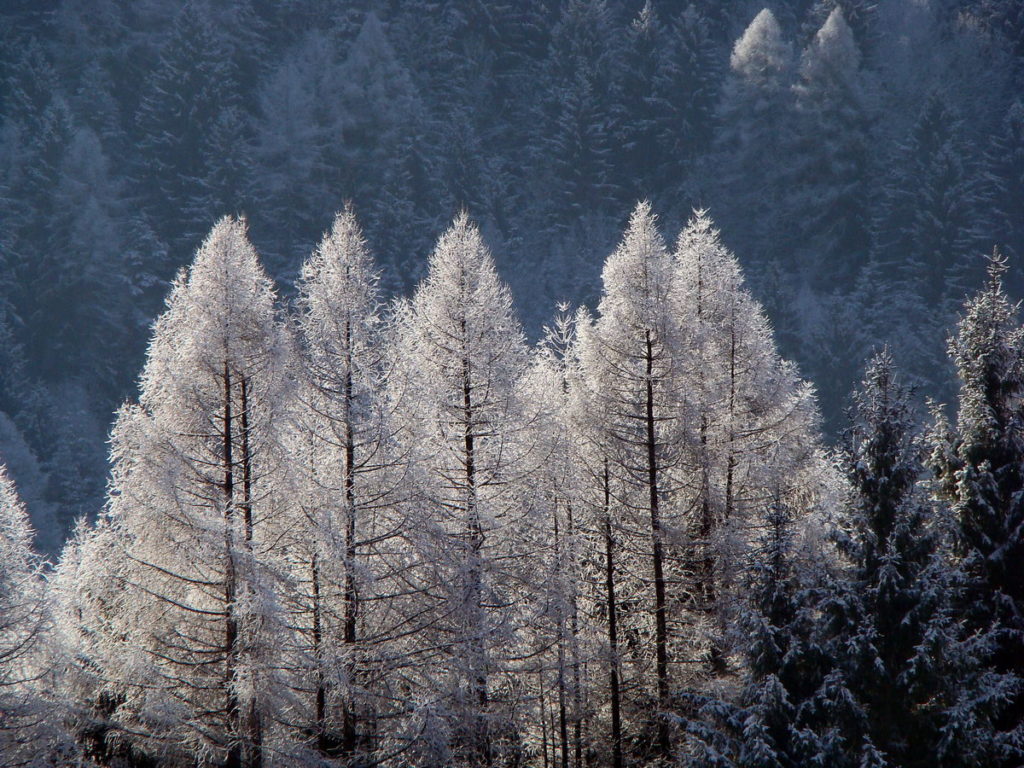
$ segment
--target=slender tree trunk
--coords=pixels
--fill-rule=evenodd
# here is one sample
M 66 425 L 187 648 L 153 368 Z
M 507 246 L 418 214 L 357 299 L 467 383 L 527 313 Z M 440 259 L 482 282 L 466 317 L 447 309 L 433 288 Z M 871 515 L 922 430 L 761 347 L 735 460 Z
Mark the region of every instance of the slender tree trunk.
M 469 358 L 462 358 L 462 374 L 464 433 L 464 451 L 467 523 L 470 551 L 470 560 L 468 572 L 469 584 L 469 600 L 471 612 L 472 653 L 476 667 L 472 684 L 475 689 L 478 708 L 478 748 L 483 766 L 490 766 L 493 760 L 488 721 L 488 685 L 483 630 L 482 602 L 483 598 L 482 567 L 481 561 L 484 535 L 477 505 L 476 484 L 474 416 L 472 400 L 472 373 Z M 465 322 L 463 321 L 463 333 L 465 333 Z
M 659 512 L 660 502 L 659 473 L 655 427 L 653 379 L 653 345 L 650 329 L 646 333 L 646 430 L 649 498 L 652 539 L 652 554 L 655 594 L 656 642 L 656 667 L 659 710 L 658 717 L 658 749 L 662 757 L 667 759 L 671 751 L 670 734 L 666 717 L 669 707 L 669 698 L 666 599 L 666 592 L 663 568 L 662 535 Z
M 240 391 L 239 418 L 240 422 L 241 440 L 242 496 L 240 507 L 243 513 L 244 531 L 244 545 L 250 558 L 253 550 L 252 464 L 250 444 L 250 409 L 248 383 L 246 376 L 239 376 Z M 254 695 L 248 703 L 245 723 L 246 743 L 243 752 L 245 765 L 249 768 L 261 768 L 263 763 L 262 746 L 262 720 L 256 697 Z
M 544 674 L 543 669 L 538 672 L 540 708 L 541 734 L 541 742 L 544 768 L 549 768 L 550 765 L 548 751 L 548 736 L 547 717 L 545 691 L 543 678 Z
M 610 480 L 607 458 L 604 463 L 603 481 L 604 485 L 604 528 L 605 550 L 605 586 L 606 590 L 609 651 L 610 685 L 613 768 L 623 768 L 621 721 L 621 710 L 617 629 L 617 606 L 615 590 L 614 541 L 612 531 L 610 501 Z
M 582 728 L 583 710 L 579 644 L 579 626 L 578 605 L 576 584 L 578 575 L 575 571 L 572 575 L 573 583 L 571 591 L 571 640 L 573 687 L 573 729 L 574 767 L 579 768 L 582 764 Z M 573 543 L 575 534 L 572 505 L 567 504 L 567 520 L 569 541 Z
M 354 688 L 356 672 L 356 652 L 358 605 L 358 595 L 355 577 L 356 533 L 355 460 L 355 445 L 353 425 L 353 385 L 350 323 L 346 322 L 345 328 L 346 348 L 346 372 L 344 385 L 345 399 L 345 505 L 346 513 L 344 537 L 345 542 L 344 625 L 344 641 L 348 649 L 347 660 L 347 671 L 350 691 Z M 350 758 L 355 754 L 357 746 L 357 717 L 350 694 L 345 700 L 343 707 L 343 754 Z
M 222 435 L 223 482 L 222 487 L 225 522 L 225 565 L 224 594 L 226 618 L 224 638 L 226 714 L 228 733 L 228 741 L 225 768 L 242 768 L 242 747 L 240 729 L 240 716 L 241 708 L 236 689 L 238 628 L 235 604 L 237 585 L 232 524 L 234 501 L 234 482 L 232 390 L 231 372 L 226 361 L 223 370 L 223 400 Z
M 562 768 L 568 768 L 569 754 L 568 721 L 566 689 L 565 617 L 560 607 L 558 619 L 557 664 L 558 707 L 560 750 Z M 558 577 L 556 581 L 560 586 L 564 586 L 561 542 L 558 518 L 558 504 L 556 499 L 554 507 L 554 522 L 555 566 Z
M 312 610 L 313 655 L 316 664 L 315 677 L 315 709 L 317 748 L 322 754 L 327 754 L 330 748 L 330 743 L 327 733 L 326 702 L 326 683 L 323 668 L 324 649 L 323 644 L 321 587 L 318 555 L 314 552 L 311 562 L 311 579 L 313 603 Z
M 240 393 L 239 414 L 241 439 L 242 496 L 240 508 L 243 513 L 244 531 L 244 545 L 250 558 L 252 554 L 253 524 L 252 499 L 252 465 L 250 447 L 250 429 L 249 420 L 250 410 L 248 396 L 248 381 L 246 377 L 239 376 Z M 248 703 L 245 722 L 246 742 L 243 750 L 244 764 L 253 768 L 260 768 L 262 764 L 262 724 L 256 698 L 252 697 Z

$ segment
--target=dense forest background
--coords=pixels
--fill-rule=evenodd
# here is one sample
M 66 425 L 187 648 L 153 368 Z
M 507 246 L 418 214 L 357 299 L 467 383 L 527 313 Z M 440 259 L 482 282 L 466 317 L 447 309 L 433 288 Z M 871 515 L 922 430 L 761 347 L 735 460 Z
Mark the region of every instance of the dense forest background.
M 430 247 L 461 207 L 478 220 L 530 334 L 536 336 L 561 299 L 594 304 L 600 271 L 637 199 L 649 197 L 672 238 L 696 207 L 708 207 L 774 325 L 780 349 L 816 384 L 828 430 L 838 429 L 848 393 L 872 347 L 888 341 L 898 363 L 925 392 L 948 402 L 952 391 L 943 342 L 965 294 L 982 284 L 986 255 L 997 243 L 1009 258 L 1008 291 L 1020 296 L 1024 281 L 1024 6 L 1017 0 L 853 0 L 841 3 L 847 24 L 825 24 L 836 2 L 824 0 L 766 2 L 547 0 L 429 0 L 329 2 L 325 0 L 69 0 L 58 2 L 6 1 L 0 28 L 0 451 L 27 502 L 43 551 L 55 552 L 76 517 L 100 509 L 107 472 L 106 439 L 114 408 L 134 391 L 149 332 L 176 270 L 189 262 L 212 223 L 227 212 L 248 214 L 251 237 L 277 283 L 290 293 L 300 266 L 346 199 L 353 201 L 391 294 L 406 293 L 423 276 Z

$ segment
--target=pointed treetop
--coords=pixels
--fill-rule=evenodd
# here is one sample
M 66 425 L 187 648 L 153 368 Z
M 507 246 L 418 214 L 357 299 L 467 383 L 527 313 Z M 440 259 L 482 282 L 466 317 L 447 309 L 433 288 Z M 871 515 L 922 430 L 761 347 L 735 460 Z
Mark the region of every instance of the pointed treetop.
M 652 0 L 645 0 L 645 4 L 632 22 L 631 26 L 635 34 L 643 36 L 656 34 L 659 24 L 656 12 L 653 5 Z
M 694 210 L 687 224 L 680 233 L 677 242 L 675 260 L 681 276 L 685 283 L 691 287 L 699 281 L 706 285 L 711 284 L 719 288 L 725 288 L 731 292 L 741 288 L 743 281 L 742 274 L 739 264 L 734 255 L 721 240 L 720 232 L 710 216 L 707 209 L 702 208 Z
M 651 205 L 647 200 L 638 202 L 631 215 L 627 228 L 619 245 L 605 263 L 602 275 L 605 293 L 608 294 L 626 287 L 646 293 L 654 289 L 648 282 L 654 277 L 651 270 L 656 270 L 667 255 L 667 250 L 663 239 L 657 227 L 657 216 L 652 212 Z
M 845 18 L 840 7 L 836 6 L 832 11 L 810 45 L 804 53 L 801 65 L 801 71 L 805 79 L 818 79 L 842 77 L 857 70 L 861 62 L 861 54 L 852 30 Z
M 9 476 L 5 465 L 0 462 L 0 552 L 4 552 L 8 557 L 16 553 L 29 553 L 32 547 L 33 533 L 26 508 L 19 498 L 13 481 Z M 4 568 L 12 568 L 15 564 L 7 561 Z
M 331 228 L 324 236 L 311 257 L 302 267 L 300 279 L 300 292 L 307 298 L 311 284 L 316 283 L 330 284 L 340 289 L 347 283 L 364 281 L 374 287 L 379 280 L 361 227 L 356 217 L 352 203 L 347 201 L 343 210 L 336 214 Z
M 736 43 L 731 55 L 730 64 L 734 72 L 751 83 L 760 86 L 769 85 L 790 68 L 792 59 L 792 49 L 789 43 L 784 40 L 782 30 L 776 18 L 769 8 L 764 8 L 753 20 Z

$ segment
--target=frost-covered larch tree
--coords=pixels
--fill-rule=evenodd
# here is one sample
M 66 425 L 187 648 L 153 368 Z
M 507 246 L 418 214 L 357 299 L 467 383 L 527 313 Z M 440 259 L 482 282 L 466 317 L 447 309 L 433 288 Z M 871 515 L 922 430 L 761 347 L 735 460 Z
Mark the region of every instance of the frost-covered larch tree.
M 686 359 L 685 377 L 698 413 L 689 428 L 687 465 L 693 469 L 680 494 L 692 512 L 692 607 L 697 611 L 697 652 L 707 657 L 712 668 L 721 674 L 726 666 L 724 640 L 728 622 L 726 606 L 734 605 L 746 547 L 750 544 L 749 527 L 781 487 L 785 492 L 802 482 L 819 494 L 828 481 L 820 443 L 817 411 L 811 387 L 800 379 L 794 366 L 780 357 L 776 349 L 772 329 L 760 305 L 748 292 L 736 256 L 725 247 L 706 210 L 696 211 L 678 238 L 674 261 L 678 284 L 677 313 L 687 326 L 690 352 Z
M 752 247 L 772 255 L 783 255 L 771 249 L 787 233 L 777 231 L 773 214 L 783 199 L 785 168 L 777 159 L 784 156 L 784 141 L 790 134 L 792 96 L 791 89 L 795 71 L 795 61 L 792 46 L 785 38 L 780 24 L 770 9 L 764 8 L 754 18 L 735 44 L 730 57 L 730 73 L 723 86 L 717 114 L 723 126 L 716 136 L 716 151 L 713 156 L 716 191 L 723 211 L 741 212 L 745 220 L 725 221 L 750 235 L 745 241 Z
M 305 649 L 310 669 L 304 687 L 310 700 L 318 751 L 347 759 L 373 747 L 369 726 L 360 727 L 360 718 L 372 721 L 383 693 L 381 654 L 390 639 L 410 629 L 393 608 L 400 602 L 388 589 L 395 588 L 394 577 L 402 562 L 388 556 L 407 527 L 397 516 L 397 492 L 404 470 L 394 450 L 390 413 L 385 396 L 386 354 L 378 273 L 352 208 L 345 207 L 303 268 L 298 286 L 299 326 L 303 347 L 296 376 L 300 383 L 294 416 L 296 430 L 290 438 L 293 466 L 300 501 L 291 554 L 301 616 L 300 645 Z
M 934 445 L 931 463 L 937 475 L 941 494 L 950 503 L 958 525 L 957 548 L 969 581 L 963 603 L 966 622 L 976 631 L 994 631 L 998 642 L 989 660 L 996 674 L 1012 676 L 1018 686 L 1024 678 L 1024 409 L 1024 329 L 1019 323 L 1017 306 L 1011 302 L 1003 287 L 1003 278 L 1008 266 L 997 252 L 989 260 L 987 285 L 967 303 L 949 349 L 960 383 L 956 430 Z M 1010 700 L 996 723 L 1008 748 L 1002 765 L 1016 765 L 1024 751 L 1024 695 L 1018 691 Z M 1007 690 L 990 692 L 1005 698 Z
M 629 568 L 637 582 L 632 621 L 640 639 L 634 649 L 640 674 L 649 674 L 650 658 L 654 659 L 654 711 L 643 713 L 654 726 L 652 753 L 666 760 L 670 756 L 672 738 L 668 718 L 672 688 L 669 666 L 671 622 L 681 601 L 678 546 L 682 530 L 680 517 L 671 505 L 682 458 L 681 443 L 690 414 L 683 377 L 686 340 L 675 305 L 676 283 L 672 262 L 648 202 L 636 206 L 620 245 L 606 262 L 602 275 L 604 287 L 595 324 L 580 336 L 580 363 L 586 398 L 601 420 L 600 440 L 615 480 L 622 485 L 611 504 L 627 542 L 623 547 L 634 559 Z M 651 677 L 635 681 L 640 695 Z
M 133 666 L 140 656 L 133 653 L 126 630 L 133 617 L 131 596 L 125 588 L 129 562 L 124 555 L 123 530 L 110 515 L 101 514 L 93 525 L 81 518 L 63 550 L 49 582 L 50 599 L 54 617 L 54 640 L 63 655 L 59 678 L 54 690 L 68 705 L 68 727 L 83 757 L 100 765 L 145 756 L 131 741 L 122 716 L 131 721 L 131 714 L 146 690 L 135 683 L 147 676 L 148 668 Z
M 45 696 L 47 646 L 50 617 L 45 598 L 41 559 L 32 550 L 32 532 L 28 515 L 4 466 L 0 463 L 0 560 L 3 564 L 0 574 L 0 767 L 55 765 L 61 762 L 60 724 L 61 708 Z
M 421 709 L 443 711 L 435 721 L 448 731 L 434 738 L 440 751 L 432 759 L 451 764 L 490 765 L 515 759 L 515 700 L 509 665 L 518 653 L 517 617 L 531 605 L 530 560 L 532 517 L 523 493 L 529 446 L 524 433 L 525 416 L 519 388 L 528 364 L 527 348 L 506 286 L 501 282 L 479 230 L 463 212 L 439 240 L 429 260 L 428 273 L 410 301 L 398 307 L 395 332 L 397 415 L 401 425 L 400 439 L 409 452 L 421 518 L 418 523 L 425 560 L 434 574 L 423 595 L 431 623 L 416 637 L 424 653 L 433 646 L 431 668 L 422 670 Z
M 289 394 L 284 371 L 290 348 L 274 306 L 274 292 L 247 237 L 245 222 L 226 217 L 216 224 L 196 254 L 195 262 L 176 278 L 164 313 L 156 322 L 142 378 L 139 405 L 122 408 L 112 436 L 113 479 L 107 513 L 123 531 L 124 585 L 130 596 L 120 617 L 125 654 L 121 667 L 131 673 L 124 683 L 135 689 L 134 706 L 118 715 L 141 749 L 160 759 L 210 761 L 232 768 L 261 766 L 267 746 L 280 738 L 275 725 L 285 688 L 279 677 L 285 634 L 278 598 L 282 581 L 277 552 L 285 530 L 288 496 L 282 483 L 283 455 L 278 432 Z
M 537 652 L 535 666 L 537 706 L 529 724 L 533 739 L 556 766 L 583 766 L 587 697 L 586 662 L 590 658 L 591 642 L 581 605 L 583 582 L 585 578 L 584 517 L 582 507 L 579 447 L 573 424 L 572 406 L 578 366 L 575 357 L 576 318 L 563 303 L 534 353 L 523 386 L 524 395 L 540 407 L 540 412 L 528 428 L 538 452 L 531 483 L 534 489 L 533 504 L 539 511 L 538 527 L 544 532 L 536 561 L 541 575 L 543 596 L 533 617 Z

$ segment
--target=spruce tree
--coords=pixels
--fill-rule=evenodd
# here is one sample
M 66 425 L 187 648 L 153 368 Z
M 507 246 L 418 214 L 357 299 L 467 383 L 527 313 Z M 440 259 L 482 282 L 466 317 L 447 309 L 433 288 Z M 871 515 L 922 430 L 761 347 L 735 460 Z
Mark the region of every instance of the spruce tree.
M 1021 410 L 1024 393 L 1024 331 L 1019 322 L 1017 305 L 1011 302 L 1002 285 L 1008 263 L 996 252 L 989 260 L 987 285 L 968 302 L 948 349 L 959 379 L 959 396 L 955 433 L 935 446 L 933 463 L 943 495 L 949 501 L 958 526 L 957 551 L 968 579 L 962 607 L 968 626 L 976 632 L 996 632 L 996 646 L 989 660 L 994 672 L 1010 676 L 1018 687 L 1024 679 L 1024 488 L 1024 415 Z M 1017 690 L 997 722 L 1008 747 L 1003 765 L 1015 765 L 1023 752 L 1024 695 Z
M 891 356 L 885 350 L 870 362 L 862 388 L 855 396 L 853 423 L 846 435 L 845 464 L 851 494 L 838 521 L 836 540 L 848 567 L 832 581 L 822 606 L 826 626 L 825 641 L 835 664 L 832 680 L 843 682 L 838 688 L 823 684 L 819 705 L 828 725 L 822 732 L 841 764 L 858 765 L 860 760 L 890 766 L 985 765 L 991 743 L 988 735 L 984 670 L 975 658 L 985 643 L 964 631 L 953 608 L 963 580 L 948 551 L 949 527 L 943 508 L 928 496 L 923 485 L 925 442 L 910 405 L 908 392 L 899 381 Z

